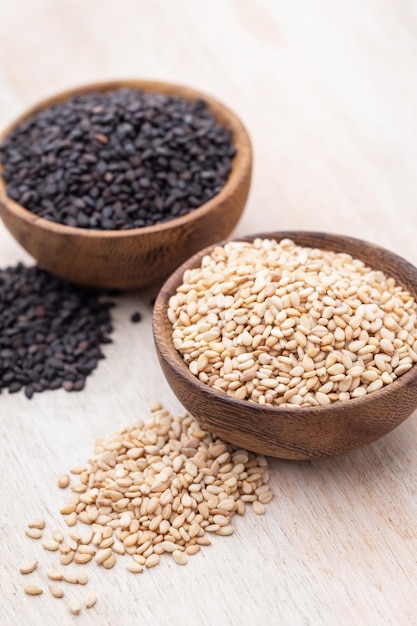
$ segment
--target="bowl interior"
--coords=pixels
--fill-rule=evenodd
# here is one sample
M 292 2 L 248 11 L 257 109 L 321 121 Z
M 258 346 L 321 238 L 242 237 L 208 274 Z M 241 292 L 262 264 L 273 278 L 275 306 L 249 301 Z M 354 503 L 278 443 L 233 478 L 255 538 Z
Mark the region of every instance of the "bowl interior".
M 127 87 L 145 91 L 178 96 L 188 100 L 204 99 L 213 115 L 218 122 L 231 130 L 236 152 L 229 177 L 221 191 L 208 201 L 187 214 L 162 223 L 151 226 L 126 230 L 94 230 L 68 226 L 48 220 L 33 214 L 7 196 L 6 186 L 0 172 L 0 214 L 6 226 L 19 243 L 44 267 L 53 273 L 73 281 L 98 287 L 129 289 L 146 286 L 154 281 L 161 281 L 189 256 L 202 247 L 228 235 L 237 223 L 244 208 L 249 191 L 252 165 L 252 151 L 250 138 L 243 124 L 235 113 L 211 96 L 189 87 L 156 81 L 127 80 L 92 84 L 69 90 L 47 99 L 30 108 L 5 129 L 0 136 L 0 142 L 18 125 L 39 110 L 64 101 L 72 96 L 94 91 L 105 92 Z
M 199 266 L 203 256 L 210 251 L 211 247 L 200 251 L 175 271 L 165 283 L 159 293 L 155 304 L 153 324 L 156 349 L 165 375 L 174 392 L 187 410 L 207 428 L 219 436 L 236 445 L 269 455 L 283 458 L 302 460 L 345 453 L 374 441 L 389 432 L 409 416 L 417 406 L 417 366 L 413 367 L 391 384 L 371 394 L 344 402 L 336 402 L 330 405 L 317 407 L 284 408 L 259 405 L 253 402 L 236 400 L 209 387 L 192 374 L 180 354 L 173 345 L 171 324 L 167 317 L 168 300 L 181 283 L 185 269 Z M 288 238 L 303 246 L 309 246 L 337 252 L 346 252 L 363 261 L 372 268 L 382 270 L 407 288 L 417 300 L 417 269 L 403 259 L 388 251 L 370 243 L 348 237 L 317 232 L 286 231 L 273 233 L 263 233 L 240 239 L 251 240 L 256 237 L 281 239 Z

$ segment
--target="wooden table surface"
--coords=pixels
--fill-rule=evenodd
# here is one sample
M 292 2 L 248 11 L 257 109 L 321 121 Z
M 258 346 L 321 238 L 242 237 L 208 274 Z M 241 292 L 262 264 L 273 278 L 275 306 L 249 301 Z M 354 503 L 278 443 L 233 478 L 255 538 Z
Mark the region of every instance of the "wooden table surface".
M 253 182 L 247 207 L 235 233 L 240 235 L 269 230 L 308 229 L 355 235 L 387 247 L 417 265 L 417 79 L 417 9 L 414 0 L 383 1 L 367 0 L 211 0 L 205 3 L 192 0 L 126 0 L 110 3 L 93 0 L 0 0 L 0 123 L 2 127 L 32 103 L 63 88 L 108 78 L 137 77 L 171 80 L 197 87 L 218 97 L 241 115 L 253 139 L 255 158 Z M 25 596 L 18 566 L 33 556 L 40 559 L 40 576 L 54 559 L 23 534 L 28 521 L 44 516 L 50 529 L 65 526 L 58 510 L 68 497 L 56 487 L 57 476 L 90 456 L 96 439 L 147 415 L 150 403 L 157 398 L 174 413 L 183 412 L 158 367 L 151 331 L 151 301 L 155 290 L 123 295 L 114 313 L 114 343 L 105 347 L 106 356 L 81 393 L 51 392 L 36 394 L 30 402 L 22 393 L 0 395 L 0 546 L 0 624 L 44 626 L 63 624 L 202 626 L 351 625 L 417 624 L 417 524 L 416 469 L 417 414 L 389 435 L 366 448 L 343 457 L 304 463 L 270 460 L 271 481 L 275 496 L 263 518 L 249 512 L 234 522 L 236 531 L 232 537 L 219 537 L 181 569 L 166 557 L 157 568 L 133 576 L 121 561 L 109 572 L 91 564 L 89 587 L 99 594 L 96 608 L 72 617 L 64 601 L 56 600 L 47 592 L 36 598 Z M 0 224 L 0 266 L 30 259 Z M 129 317 L 137 309 L 144 315 L 141 324 L 131 324 Z M 79 597 L 84 591 L 70 588 L 67 597 Z

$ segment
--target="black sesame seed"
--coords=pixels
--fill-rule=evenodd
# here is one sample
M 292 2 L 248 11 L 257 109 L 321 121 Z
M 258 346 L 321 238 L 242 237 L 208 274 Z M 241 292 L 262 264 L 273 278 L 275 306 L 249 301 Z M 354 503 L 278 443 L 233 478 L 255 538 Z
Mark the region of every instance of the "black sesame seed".
M 141 321 L 142 317 L 141 313 L 137 311 L 138 312 L 134 312 L 131 316 L 130 319 L 132 323 L 137 323 Z

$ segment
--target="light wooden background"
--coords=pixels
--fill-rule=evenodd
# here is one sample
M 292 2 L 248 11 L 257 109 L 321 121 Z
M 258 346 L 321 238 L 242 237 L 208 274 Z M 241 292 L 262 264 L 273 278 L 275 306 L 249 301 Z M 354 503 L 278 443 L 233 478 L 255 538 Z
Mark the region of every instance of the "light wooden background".
M 269 230 L 290 229 L 324 230 L 359 236 L 387 247 L 417 264 L 417 69 L 417 6 L 414 0 L 216 0 L 118 0 L 0 0 L 0 126 L 4 126 L 27 106 L 60 89 L 91 81 L 122 77 L 160 78 L 188 84 L 214 94 L 242 115 L 253 139 L 255 158 L 253 184 L 247 208 L 236 231 L 239 235 Z M 24 535 L 25 524 L 38 515 L 46 518 L 50 529 L 62 523 L 58 510 L 67 497 L 55 487 L 56 476 L 89 456 L 95 439 L 146 415 L 151 401 L 158 398 L 175 413 L 181 410 L 163 377 L 152 345 L 150 291 L 126 295 L 114 313 L 114 341 L 83 393 L 49 392 L 28 401 L 22 394 L 0 396 L 0 621 L 3 626 L 73 624 L 183 626 L 370 625 L 413 625 L 417 623 L 417 525 L 416 470 L 417 415 L 381 441 L 345 457 L 306 463 L 271 461 L 271 476 L 275 497 L 263 519 L 249 513 L 236 521 L 236 535 L 219 539 L 180 569 L 165 558 L 159 567 L 137 576 L 127 573 L 122 562 L 109 573 L 91 565 L 89 587 L 100 595 L 96 608 L 77 617 L 70 616 L 64 603 L 48 595 L 34 598 L 24 596 L 18 566 L 29 557 L 39 556 L 43 573 L 54 559 Z M 0 224 L 0 266 L 29 259 Z M 143 313 L 143 323 L 133 326 L 128 318 L 135 309 Z M 86 589 L 70 589 L 67 597 L 79 597 Z

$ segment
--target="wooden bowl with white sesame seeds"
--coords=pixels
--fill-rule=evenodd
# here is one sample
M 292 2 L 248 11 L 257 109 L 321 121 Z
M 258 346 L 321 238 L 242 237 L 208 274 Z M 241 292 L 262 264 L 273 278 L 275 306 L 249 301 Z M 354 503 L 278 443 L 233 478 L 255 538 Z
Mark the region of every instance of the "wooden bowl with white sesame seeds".
M 400 365 L 392 357 L 391 362 L 397 369 L 398 376 L 391 374 L 393 381 L 377 389 L 342 401 L 332 396 L 333 400 L 326 404 L 291 406 L 287 403 L 284 407 L 233 397 L 224 391 L 215 389 L 193 373 L 174 344 L 172 323 L 168 317 L 169 301 L 183 282 L 184 272 L 200 267 L 203 258 L 211 254 L 216 246 L 211 246 L 194 255 L 171 275 L 161 289 L 155 303 L 153 319 L 153 329 L 156 348 L 163 371 L 172 389 L 185 408 L 206 428 L 225 440 L 240 447 L 274 457 L 296 460 L 307 460 L 346 453 L 364 446 L 384 436 L 410 416 L 417 407 L 417 369 L 415 358 L 417 333 L 414 314 L 417 297 L 417 269 L 401 257 L 374 244 L 345 236 L 316 232 L 289 231 L 264 233 L 242 238 L 236 241 L 252 242 L 256 239 L 292 240 L 298 246 L 351 255 L 352 259 L 361 261 L 371 270 L 379 271 L 402 287 L 408 298 L 404 297 L 404 302 L 413 300 L 407 324 L 410 331 L 401 330 L 406 347 L 396 348 L 401 357 Z M 361 356 L 360 364 L 367 363 L 372 371 L 358 386 L 368 387 L 375 378 L 381 378 L 383 372 L 374 366 L 375 356 L 372 352 L 372 358 Z M 380 341 L 364 321 L 360 331 L 365 329 L 375 345 Z M 333 359 L 341 344 L 327 349 L 326 358 Z M 412 364 L 406 372 L 404 363 L 411 360 L 403 356 L 406 350 L 412 355 Z M 373 349 L 368 347 L 362 347 L 363 355 Z M 383 354 L 377 362 L 390 361 Z M 378 324 L 374 319 L 371 323 L 376 329 Z M 381 383 L 373 383 L 373 390 Z M 384 338 L 390 336 L 384 329 Z M 224 247 L 225 241 L 216 245 Z M 384 373 L 383 382 L 388 377 Z
M 17 241 L 43 268 L 60 277 L 79 284 L 106 289 L 135 289 L 153 285 L 160 286 L 167 276 L 189 256 L 203 247 L 229 235 L 240 218 L 245 206 L 250 187 L 252 168 L 252 150 L 250 137 L 243 123 L 235 113 L 215 98 L 196 89 L 167 82 L 147 80 L 119 80 L 91 84 L 64 91 L 42 101 L 27 110 L 0 134 L 0 145 L 17 128 L 23 123 L 28 123 L 34 115 L 66 102 L 72 97 L 95 93 L 107 93 L 122 89 L 135 89 L 147 93 L 179 98 L 192 103 L 203 100 L 218 125 L 231 131 L 231 138 L 236 151 L 227 180 L 220 190 L 208 200 L 186 214 L 150 225 L 117 230 L 103 230 L 98 227 L 86 228 L 66 224 L 41 217 L 15 201 L 8 195 L 5 181 L 1 174 L 3 169 L 0 165 L 0 217 L 6 227 Z M 69 197 L 68 202 L 72 210 L 75 206 L 74 200 Z M 152 205 L 153 212 L 158 210 Z

